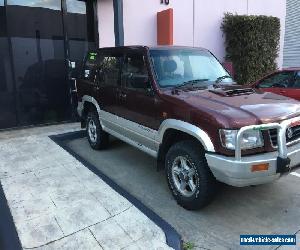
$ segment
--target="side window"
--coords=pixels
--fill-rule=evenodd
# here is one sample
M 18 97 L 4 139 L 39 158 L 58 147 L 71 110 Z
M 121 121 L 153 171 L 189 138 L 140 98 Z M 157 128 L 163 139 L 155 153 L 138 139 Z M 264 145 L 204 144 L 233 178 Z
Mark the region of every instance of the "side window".
M 101 58 L 101 61 L 99 69 L 100 84 L 113 86 L 117 86 L 120 85 L 120 69 L 122 57 L 123 56 L 119 54 L 117 55 L 110 54 L 109 56 L 108 54 L 103 56 L 103 58 Z
M 290 87 L 293 81 L 294 72 L 287 72 L 289 71 L 285 72 L 276 73 L 260 81 L 261 82 L 257 85 L 261 88 L 269 88 L 276 87 L 283 88 Z
M 132 89 L 139 91 L 145 91 L 150 88 L 149 78 L 148 71 L 146 65 L 144 55 L 137 53 L 133 54 L 128 54 L 125 59 L 122 70 L 122 82 L 125 88 Z
M 293 88 L 300 88 L 300 71 L 296 71 L 298 72 L 295 72 L 295 78 L 294 83 L 292 87 Z
M 89 52 L 87 56 L 86 61 L 84 66 L 82 78 L 86 80 L 88 80 L 93 82 L 95 81 L 97 65 L 98 61 L 97 58 L 97 53 L 95 52 Z

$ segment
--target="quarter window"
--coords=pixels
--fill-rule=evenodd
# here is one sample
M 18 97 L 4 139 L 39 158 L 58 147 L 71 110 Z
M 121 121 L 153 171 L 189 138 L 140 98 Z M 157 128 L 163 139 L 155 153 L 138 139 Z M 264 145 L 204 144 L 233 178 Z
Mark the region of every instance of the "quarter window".
M 84 68 L 83 74 L 83 78 L 90 81 L 94 81 L 95 79 L 97 67 L 98 61 L 98 57 L 96 52 L 90 52 L 88 54 Z

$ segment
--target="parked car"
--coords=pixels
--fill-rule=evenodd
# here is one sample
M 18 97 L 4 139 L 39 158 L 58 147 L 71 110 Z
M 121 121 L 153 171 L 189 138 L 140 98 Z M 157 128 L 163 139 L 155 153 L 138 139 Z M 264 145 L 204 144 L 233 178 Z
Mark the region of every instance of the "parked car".
M 300 164 L 300 104 L 295 100 L 264 92 L 236 85 L 228 73 L 208 50 L 199 48 L 165 46 L 161 47 L 131 46 L 125 47 L 103 48 L 88 54 L 81 75 L 77 80 L 78 96 L 78 113 L 81 118 L 81 125 L 86 128 L 87 139 L 93 149 L 105 149 L 109 143 L 109 134 L 118 138 L 156 158 L 159 166 L 164 166 L 168 183 L 174 197 L 180 205 L 187 209 L 197 209 L 209 203 L 216 193 L 217 181 L 238 187 L 268 183 L 275 180 Z
M 260 89 L 266 92 L 270 92 L 289 97 L 298 100 L 300 100 L 300 68 L 288 68 L 286 69 L 280 70 L 272 73 L 264 77 L 253 84 L 253 87 Z

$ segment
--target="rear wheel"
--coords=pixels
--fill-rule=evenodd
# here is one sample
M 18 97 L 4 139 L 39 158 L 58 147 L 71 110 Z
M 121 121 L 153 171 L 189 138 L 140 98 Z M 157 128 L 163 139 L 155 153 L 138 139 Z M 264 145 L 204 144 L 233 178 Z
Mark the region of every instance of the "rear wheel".
M 191 140 L 182 141 L 175 144 L 170 148 L 166 156 L 166 168 L 168 184 L 177 203 L 183 207 L 190 210 L 195 210 L 205 206 L 210 203 L 214 196 L 215 195 L 217 183 L 207 164 L 203 149 L 201 148 L 199 144 Z
M 104 131 L 102 129 L 99 119 L 98 114 L 94 111 L 88 113 L 86 124 L 86 134 L 91 147 L 94 149 L 98 150 L 99 149 L 103 149 L 107 148 L 109 140 L 109 135 Z

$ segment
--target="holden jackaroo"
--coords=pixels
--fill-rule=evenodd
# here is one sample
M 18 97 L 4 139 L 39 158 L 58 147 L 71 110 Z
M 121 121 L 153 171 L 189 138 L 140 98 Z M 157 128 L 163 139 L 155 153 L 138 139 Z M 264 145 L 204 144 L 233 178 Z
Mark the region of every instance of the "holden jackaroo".
M 186 47 L 167 47 L 127 46 L 123 47 L 104 48 L 88 53 L 81 73 L 76 82 L 78 97 L 78 110 L 82 126 L 86 128 L 87 137 L 92 149 L 103 149 L 108 146 L 110 134 L 156 158 L 158 168 L 165 168 L 168 184 L 174 197 L 180 205 L 187 209 L 197 209 L 209 203 L 215 194 L 218 181 L 237 187 L 262 184 L 274 181 L 300 164 L 300 105 L 298 101 L 272 93 L 265 93 L 255 89 L 238 86 L 214 56 L 206 49 Z

